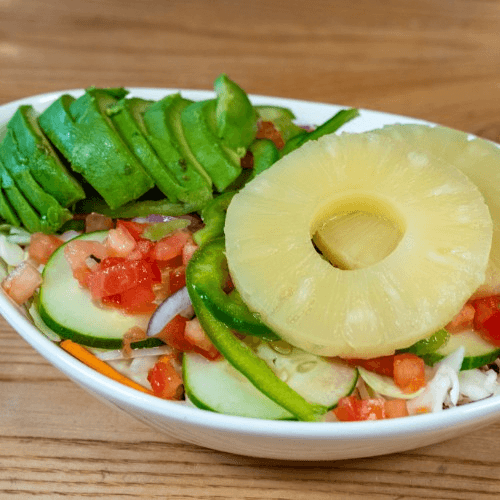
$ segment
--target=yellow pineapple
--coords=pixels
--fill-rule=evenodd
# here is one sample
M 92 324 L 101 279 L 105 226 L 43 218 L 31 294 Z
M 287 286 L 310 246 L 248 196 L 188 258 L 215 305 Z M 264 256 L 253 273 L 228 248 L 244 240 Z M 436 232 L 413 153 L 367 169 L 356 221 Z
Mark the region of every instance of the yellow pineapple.
M 500 150 L 495 144 L 480 138 L 470 138 L 467 133 L 444 127 L 436 127 L 408 125 L 394 125 L 381 128 L 384 134 L 388 133 L 392 139 L 406 143 L 427 150 L 431 154 L 450 163 L 466 174 L 479 189 L 488 205 L 493 222 L 493 234 L 491 251 L 485 281 L 476 293 L 477 296 L 486 296 L 494 294 L 500 294 Z
M 227 258 L 233 281 L 247 305 L 285 340 L 307 351 L 326 356 L 371 357 L 389 354 L 426 337 L 447 323 L 484 280 L 492 238 L 492 224 L 488 209 L 479 190 L 464 174 L 444 160 L 427 154 L 425 150 L 393 138 L 395 130 L 374 133 L 331 135 L 305 145 L 282 159 L 250 183 L 235 196 L 228 210 L 225 229 Z M 371 251 L 373 261 L 356 269 L 339 269 L 318 252 L 311 240 L 331 221 L 352 213 L 363 213 L 382 221 L 389 221 L 397 237 L 392 248 L 379 253 Z M 372 239 L 367 242 L 368 247 L 379 245 Z

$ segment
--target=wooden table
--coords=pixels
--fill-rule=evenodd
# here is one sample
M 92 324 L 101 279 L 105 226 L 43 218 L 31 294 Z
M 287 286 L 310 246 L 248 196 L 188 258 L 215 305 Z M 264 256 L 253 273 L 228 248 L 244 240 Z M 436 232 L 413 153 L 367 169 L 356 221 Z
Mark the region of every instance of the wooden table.
M 415 0 L 303 1 L 254 0 L 245 2 L 221 0 L 119 1 L 0 0 L 0 104 L 37 93 L 88 86 L 141 86 L 209 89 L 218 73 L 226 72 L 248 92 L 320 101 L 381 110 L 427 119 L 495 140 L 500 136 L 500 4 L 494 0 Z M 53 368 L 2 321 L 0 325 L 0 498 L 47 498 L 304 499 L 496 499 L 500 492 L 500 423 L 448 442 L 402 454 L 375 458 L 323 463 L 288 463 L 237 457 L 184 444 L 161 435 L 93 399 Z

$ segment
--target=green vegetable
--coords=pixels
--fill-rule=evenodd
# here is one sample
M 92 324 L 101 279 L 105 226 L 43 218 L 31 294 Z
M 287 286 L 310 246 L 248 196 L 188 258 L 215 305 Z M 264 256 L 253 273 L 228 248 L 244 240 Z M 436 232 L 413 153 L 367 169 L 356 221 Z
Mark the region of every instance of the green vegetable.
M 187 277 L 187 285 L 202 301 L 211 314 L 230 328 L 240 332 L 265 338 L 269 340 L 275 340 L 279 338 L 255 315 L 247 307 L 237 294 L 226 294 L 223 289 L 228 280 L 229 275 L 225 255 L 225 246 L 223 238 L 218 238 L 203 245 L 195 254 L 189 262 L 189 278 Z
M 272 400 L 287 410 L 297 418 L 304 421 L 318 421 L 323 414 L 329 410 L 325 406 L 309 403 L 301 396 L 276 376 L 263 360 L 258 357 L 250 348 L 234 336 L 231 330 L 226 325 L 215 318 L 206 307 L 196 291 L 192 287 L 188 287 L 191 300 L 196 314 L 204 330 L 215 346 L 228 362 L 242 374 L 258 389 Z M 192 278 L 193 267 L 190 260 L 187 271 L 188 275 Z
M 169 234 L 176 230 L 185 228 L 190 225 L 190 221 L 186 219 L 175 219 L 165 222 L 154 223 L 146 228 L 142 233 L 142 237 L 148 239 L 152 241 L 158 241 L 165 237 Z
M 132 202 L 115 209 L 111 209 L 102 199 L 94 198 L 89 198 L 77 204 L 76 213 L 89 213 L 96 212 L 114 218 L 124 218 L 145 217 L 152 214 L 171 216 L 185 215 L 194 212 L 199 208 L 197 204 L 172 203 L 165 199 L 157 200 L 148 200 Z
M 281 151 L 281 156 L 283 156 L 298 148 L 310 140 L 316 140 L 325 135 L 335 132 L 346 123 L 359 116 L 359 110 L 350 108 L 352 109 L 348 109 L 342 110 L 335 114 L 332 118 L 328 120 L 311 132 L 305 132 L 294 137 L 289 141 Z
M 33 107 L 28 105 L 24 105 L 19 107 L 7 125 L 7 129 L 12 133 L 17 144 L 20 157 L 28 166 L 32 175 L 44 190 L 58 201 L 63 207 L 67 207 L 84 198 L 85 193 L 80 185 L 68 171 L 55 150 L 40 128 L 38 122 L 36 113 Z
M 190 149 L 198 161 L 209 175 L 218 191 L 222 192 L 230 186 L 240 175 L 242 171 L 239 159 L 244 155 L 224 145 L 218 137 L 215 116 L 216 100 L 206 100 L 193 103 L 183 109 L 181 119 L 186 139 Z
M 63 95 L 44 111 L 39 118 L 40 125 L 50 140 L 68 160 L 75 171 L 80 173 L 106 201 L 110 208 L 117 208 L 132 200 L 136 200 L 154 186 L 153 180 L 147 175 L 142 166 L 120 137 L 106 113 L 106 108 L 118 102 L 106 89 L 89 89 L 77 100 L 68 95 Z
M 187 142 L 185 131 L 182 125 L 181 118 L 184 109 L 193 102 L 183 98 L 177 93 L 169 95 L 148 107 L 142 116 L 144 125 L 146 138 L 178 184 L 185 189 L 186 193 L 178 193 L 179 200 L 190 204 L 197 202 L 200 209 L 206 201 L 212 197 L 212 181 L 202 164 L 198 160 L 191 150 Z
M 281 157 L 278 149 L 275 145 L 273 141 L 265 139 L 258 139 L 252 143 L 249 149 L 253 156 L 253 167 L 251 175 L 251 180 L 260 173 L 268 169 Z
M 281 136 L 284 142 L 287 143 L 292 138 L 300 134 L 304 134 L 305 130 L 294 123 L 296 117 L 290 109 L 282 107 L 267 105 L 255 106 L 255 109 L 262 120 L 263 121 L 272 122 L 274 126 Z
M 215 116 L 217 131 L 217 135 L 224 145 L 236 151 L 240 157 L 244 156 L 246 150 L 255 138 L 257 130 L 257 114 L 244 90 L 231 80 L 225 74 L 221 74 L 214 82 L 214 88 L 217 95 L 217 101 L 215 111 Z
M 224 234 L 225 215 L 228 207 L 232 199 L 236 192 L 232 191 L 221 194 L 206 204 L 201 213 L 201 217 L 205 225 L 204 227 L 195 233 L 193 237 L 196 244 L 201 245 L 218 237 Z
M 0 145 L 0 158 L 19 189 L 27 200 L 40 215 L 46 225 L 46 229 L 50 232 L 54 232 L 60 228 L 64 223 L 72 218 L 71 212 L 67 209 L 62 207 L 56 199 L 44 191 L 34 178 L 28 164 L 28 160 L 23 157 L 19 149 L 18 144 L 12 131 L 9 129 L 5 137 Z
M 433 334 L 429 337 L 421 340 L 417 342 L 411 346 L 405 349 L 401 349 L 399 352 L 407 352 L 412 353 L 420 357 L 426 355 L 433 353 L 446 344 L 450 338 L 450 334 L 445 329 L 441 329 Z
M 147 139 L 147 130 L 143 119 L 143 115 L 154 102 L 137 98 L 121 99 L 116 105 L 108 109 L 107 112 L 116 128 L 119 132 L 123 139 L 141 162 L 144 168 L 153 179 L 156 185 L 171 202 L 187 202 L 190 198 L 190 193 L 185 187 L 181 186 L 157 154 L 153 147 Z

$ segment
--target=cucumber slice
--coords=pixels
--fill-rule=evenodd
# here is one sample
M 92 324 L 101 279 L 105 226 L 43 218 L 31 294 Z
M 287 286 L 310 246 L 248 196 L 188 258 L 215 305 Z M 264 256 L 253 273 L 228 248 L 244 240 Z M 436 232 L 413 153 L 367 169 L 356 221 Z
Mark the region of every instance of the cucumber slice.
M 183 357 L 183 374 L 185 391 L 188 398 L 195 406 L 207 410 L 230 415 L 276 420 L 294 419 L 290 413 L 263 394 L 226 360 L 210 361 L 200 355 L 186 352 Z
M 361 367 L 358 367 L 359 374 L 366 384 L 374 391 L 384 396 L 401 399 L 413 399 L 423 392 L 424 388 L 422 388 L 412 393 L 405 393 L 398 387 L 390 377 L 385 376 L 372 372 Z
M 39 301 L 39 314 L 44 323 L 52 330 L 63 338 L 70 339 L 80 344 L 88 346 L 109 349 L 118 349 L 122 347 L 123 336 L 131 327 L 138 326 L 146 330 L 149 319 L 149 315 L 127 315 L 115 309 L 99 307 L 93 302 L 89 291 L 81 287 L 78 282 L 73 276 L 71 268 L 64 255 L 64 249 L 66 245 L 62 245 L 50 258 L 43 271 L 43 283 L 40 290 Z M 106 231 L 84 234 L 78 239 L 103 241 L 107 235 Z M 158 339 L 152 338 L 141 342 L 142 347 L 158 345 L 163 343 Z
M 290 413 L 263 394 L 226 360 L 210 361 L 196 354 L 185 353 L 183 359 L 183 374 L 186 393 L 190 401 L 199 408 L 226 414 L 274 420 L 294 419 Z M 337 360 L 328 360 L 291 347 L 282 342 L 273 346 L 263 342 L 254 347 L 258 356 L 262 358 L 279 377 L 309 402 L 332 408 L 337 404 L 339 399 L 352 393 L 357 383 L 358 375 L 357 369 Z
M 258 356 L 266 362 L 279 378 L 285 382 L 300 395 L 305 398 L 308 402 L 325 406 L 330 409 L 336 406 L 340 398 L 351 394 L 355 387 L 358 379 L 358 372 L 356 368 L 336 359 L 327 359 L 295 348 L 282 341 L 267 343 L 259 343 L 255 349 Z
M 491 344 L 485 340 L 479 335 L 473 331 L 466 331 L 464 332 L 451 335 L 447 343 L 443 346 L 433 353 L 421 356 L 428 365 L 432 366 L 447 356 L 456 351 L 459 347 L 463 346 L 465 350 L 465 355 L 461 366 L 461 370 L 468 370 L 480 367 L 493 362 L 500 356 L 500 347 Z

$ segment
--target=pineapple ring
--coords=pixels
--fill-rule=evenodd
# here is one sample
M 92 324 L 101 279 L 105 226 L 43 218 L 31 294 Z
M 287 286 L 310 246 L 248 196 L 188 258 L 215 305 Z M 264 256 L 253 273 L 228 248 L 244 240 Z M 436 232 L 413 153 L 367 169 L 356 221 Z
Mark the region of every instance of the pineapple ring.
M 285 157 L 244 187 L 233 199 L 228 209 L 225 228 L 227 261 L 233 282 L 248 306 L 283 339 L 300 348 L 319 355 L 368 358 L 390 354 L 428 336 L 449 322 L 484 280 L 492 239 L 492 223 L 489 211 L 478 188 L 461 172 L 447 162 L 392 139 L 384 130 L 373 133 L 330 135 L 309 143 Z M 402 230 L 401 240 L 390 254 L 375 264 L 361 269 L 343 270 L 334 267 L 314 250 L 311 239 L 316 228 L 335 213 L 355 207 L 388 217 Z
M 477 186 L 484 198 L 489 208 L 492 219 L 494 221 L 492 243 L 485 281 L 475 293 L 475 297 L 496 295 L 500 293 L 500 147 L 484 139 L 478 138 L 469 139 L 469 135 L 463 132 L 445 127 L 431 127 L 424 125 L 389 125 L 382 129 L 384 134 L 388 133 L 394 141 L 403 141 L 416 147 L 424 147 L 431 154 L 450 163 L 462 171 Z

